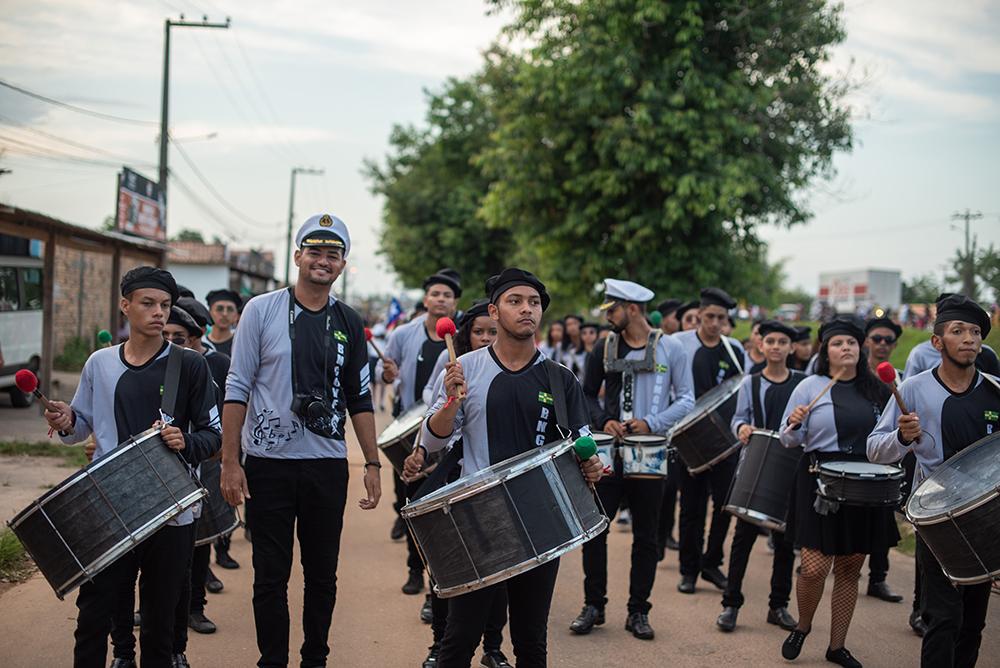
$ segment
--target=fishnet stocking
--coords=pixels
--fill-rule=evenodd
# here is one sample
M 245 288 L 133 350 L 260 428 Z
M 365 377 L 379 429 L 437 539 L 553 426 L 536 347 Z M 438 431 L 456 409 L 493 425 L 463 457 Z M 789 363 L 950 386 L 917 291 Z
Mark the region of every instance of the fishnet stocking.
M 803 547 L 800 552 L 801 568 L 796 585 L 796 595 L 799 618 L 797 629 L 806 632 L 810 631 L 815 613 L 823 594 L 825 581 L 833 562 L 833 557 L 825 555 L 815 549 Z
M 858 583 L 860 574 L 865 558 L 865 554 L 854 554 L 836 557 L 833 565 L 834 583 L 831 601 L 831 625 L 830 648 L 835 650 L 843 647 L 853 615 L 858 595 Z

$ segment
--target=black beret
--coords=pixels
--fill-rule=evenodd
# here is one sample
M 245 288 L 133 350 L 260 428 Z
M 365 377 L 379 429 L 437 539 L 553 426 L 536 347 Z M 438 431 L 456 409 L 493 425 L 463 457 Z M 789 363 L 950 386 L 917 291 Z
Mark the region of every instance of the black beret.
M 171 307 L 171 311 L 167 321 L 170 324 L 174 324 L 182 326 L 188 331 L 190 336 L 201 336 L 202 331 L 192 316 L 186 311 L 177 305 Z
M 811 339 L 811 326 L 796 326 L 795 329 L 796 334 L 793 338 L 793 342 L 797 342 L 808 341 Z
M 687 312 L 693 309 L 698 309 L 700 305 L 698 301 L 694 300 L 681 305 L 676 309 L 676 317 L 678 321 L 682 320 L 686 312 Z
M 901 335 L 903 330 L 901 326 L 890 319 L 885 317 L 869 319 L 866 324 L 865 331 L 866 335 L 870 333 L 873 329 L 880 328 L 887 328 L 894 332 L 895 337 L 898 339 Z
M 459 272 L 451 268 L 446 267 L 439 270 L 424 280 L 423 285 L 425 291 L 432 285 L 439 284 L 443 284 L 452 289 L 456 298 L 460 297 L 462 293 Z
M 176 302 L 179 297 L 177 285 L 174 278 L 168 271 L 153 266 L 140 266 L 130 270 L 122 277 L 120 285 L 121 294 L 126 297 L 137 289 L 152 288 L 164 291 L 170 295 L 172 304 Z
M 489 300 L 483 298 L 473 302 L 469 309 L 463 313 L 457 324 L 459 328 L 463 327 L 467 324 L 471 324 L 478 317 L 488 315 L 488 310 Z
M 777 333 L 785 335 L 792 341 L 795 341 L 798 334 L 795 329 L 779 321 L 773 320 L 765 320 L 760 322 L 758 332 L 762 338 L 772 333 Z
M 194 296 L 193 292 L 185 286 L 177 284 L 178 291 L 179 297 L 189 297 L 193 298 Z
M 937 303 L 937 315 L 935 321 L 935 325 L 956 320 L 977 325 L 981 328 L 981 337 L 986 338 L 991 330 L 990 318 L 986 311 L 977 303 L 964 295 L 953 294 Z
M 657 306 L 656 310 L 660 312 L 663 317 L 666 317 L 677 310 L 683 304 L 680 300 L 669 298 L 668 299 L 661 301 Z
M 821 341 L 826 341 L 830 338 L 839 335 L 849 335 L 856 339 L 860 345 L 865 340 L 864 322 L 856 316 L 843 315 L 838 316 L 820 326 L 819 335 Z
M 193 298 L 181 296 L 178 300 L 177 305 L 191 316 L 201 328 L 213 323 L 207 307 L 200 302 Z
M 242 299 L 237 292 L 229 289 L 219 289 L 210 291 L 205 298 L 208 305 L 210 308 L 216 301 L 229 301 L 235 304 L 237 310 L 241 310 L 243 305 Z
M 511 267 L 503 270 L 500 274 L 490 277 L 486 282 L 486 292 L 489 296 L 490 303 L 494 304 L 504 292 L 516 286 L 525 285 L 535 288 L 540 296 L 543 311 L 547 309 L 550 302 L 550 298 L 543 283 L 533 273 L 517 268 Z
M 713 287 L 709 287 L 701 290 L 700 295 L 700 303 L 701 307 L 715 305 L 721 306 L 728 310 L 737 306 L 736 301 L 727 293 L 721 289 Z

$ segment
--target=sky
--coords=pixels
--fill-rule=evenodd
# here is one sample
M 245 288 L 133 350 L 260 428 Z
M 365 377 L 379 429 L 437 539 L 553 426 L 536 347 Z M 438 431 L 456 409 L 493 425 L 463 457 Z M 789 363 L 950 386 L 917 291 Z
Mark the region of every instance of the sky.
M 232 19 L 230 29 L 174 28 L 171 34 L 170 132 L 176 141 L 168 162 L 179 183 L 169 184 L 169 234 L 186 227 L 231 241 L 237 247 L 264 247 L 284 258 L 291 168 L 296 166 L 323 169 L 325 174 L 298 176 L 294 212 L 295 227 L 313 213 L 330 212 L 346 221 L 352 233 L 352 294 L 396 292 L 401 286 L 377 250 L 382 204 L 360 172 L 364 159 L 384 159 L 392 125 L 423 122 L 426 89 L 437 90 L 447 77 L 472 74 L 505 21 L 474 0 L 360 0 L 273 2 L 222 0 L 89 1 L 83 0 L 3 0 L 0 21 L 0 79 L 68 103 L 139 123 L 93 118 L 0 88 L 0 166 L 14 171 L 0 177 L 0 201 L 94 228 L 115 211 L 115 175 L 123 162 L 155 180 L 165 17 Z M 942 3 L 937 0 L 851 0 L 844 9 L 848 39 L 833 51 L 829 72 L 863 82 L 850 98 L 856 136 L 854 151 L 835 158 L 836 176 L 801 193 L 815 217 L 807 224 L 790 229 L 762 228 L 773 261 L 785 260 L 789 286 L 817 292 L 819 272 L 873 267 L 902 270 L 904 279 L 930 272 L 939 278 L 965 237 L 952 215 L 967 208 L 985 215 L 971 226 L 981 245 L 1000 244 L 1000 188 L 996 188 L 1000 143 L 1000 4 L 982 0 Z

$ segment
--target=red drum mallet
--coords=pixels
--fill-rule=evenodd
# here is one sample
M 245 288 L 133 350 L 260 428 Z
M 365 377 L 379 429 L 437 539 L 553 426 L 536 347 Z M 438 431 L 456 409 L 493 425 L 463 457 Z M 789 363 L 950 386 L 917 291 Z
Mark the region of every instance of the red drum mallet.
M 42 404 L 48 410 L 54 410 L 51 406 L 49 401 L 38 389 L 39 382 L 37 376 L 31 371 L 27 369 L 21 369 L 15 373 L 15 384 L 20 391 L 26 394 L 33 394 Z
M 456 352 L 454 346 L 453 337 L 456 333 L 456 326 L 452 319 L 447 317 L 441 317 L 436 324 L 436 332 L 437 336 L 444 339 L 448 350 L 450 363 L 456 362 L 457 358 Z M 464 399 L 464 393 L 459 397 Z
M 377 354 L 380 360 L 385 361 L 384 355 L 377 345 L 374 341 L 374 337 L 371 329 L 367 327 L 364 329 L 366 341 L 370 344 Z

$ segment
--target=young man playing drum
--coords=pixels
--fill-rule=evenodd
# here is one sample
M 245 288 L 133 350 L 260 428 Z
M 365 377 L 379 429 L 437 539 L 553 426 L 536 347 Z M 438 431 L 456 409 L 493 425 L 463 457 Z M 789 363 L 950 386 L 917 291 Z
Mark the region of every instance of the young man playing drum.
M 128 271 L 121 280 L 121 309 L 130 325 L 130 337 L 126 343 L 96 351 L 86 362 L 77 392 L 70 405 L 54 400 L 44 414 L 51 428 L 58 430 L 64 443 L 78 443 L 93 433 L 96 444 L 94 461 L 112 452 L 119 444 L 163 422 L 161 389 L 167 385 L 166 372 L 172 346 L 160 335 L 179 292 L 172 276 L 164 270 L 145 266 Z M 104 668 L 112 617 L 120 604 L 121 590 L 135 582 L 136 572 L 141 573 L 139 581 L 141 622 L 140 643 L 143 667 L 171 668 L 175 609 L 188 573 L 194 537 L 193 510 L 189 508 L 79 589 L 74 668 Z M 177 349 L 181 355 L 174 413 L 159 435 L 165 444 L 193 465 L 216 454 L 220 443 L 218 412 L 209 369 L 204 357 L 192 351 Z M 120 666 L 134 665 L 125 660 Z
M 974 363 L 991 328 L 989 316 L 978 304 L 962 295 L 951 295 L 939 302 L 932 344 L 940 355 L 940 364 L 933 369 L 908 378 L 898 387 L 908 413 L 903 414 L 895 401 L 891 401 L 867 441 L 868 458 L 874 462 L 895 463 L 912 451 L 918 461 L 914 487 L 951 457 L 985 436 L 1000 431 L 1000 387 L 997 380 L 978 371 Z M 922 573 L 921 593 L 926 631 L 922 640 L 921 665 L 925 668 L 967 668 L 976 665 L 990 597 L 990 583 L 971 585 L 954 585 L 945 575 L 936 557 L 917 533 L 917 551 Z
M 733 432 L 744 446 L 748 444 L 755 428 L 777 432 L 780 428 L 781 419 L 792 392 L 805 375 L 788 369 L 786 363 L 790 353 L 795 330 L 779 321 L 765 320 L 756 325 L 761 341 L 761 348 L 766 364 L 763 370 L 744 378 L 740 385 L 736 409 L 731 422 Z M 744 602 L 742 584 L 751 551 L 759 533 L 759 526 L 738 518 L 731 547 L 727 585 L 722 599 L 723 611 L 715 622 L 720 630 L 728 632 L 735 628 L 739 611 Z M 792 630 L 796 624 L 787 608 L 792 588 L 792 572 L 795 558 L 792 544 L 783 532 L 772 531 L 774 551 L 767 623 L 777 625 L 786 630 Z M 791 491 L 790 487 L 776 491 L 788 497 Z
M 678 467 L 681 494 L 680 527 L 680 563 L 681 579 L 677 589 L 682 593 L 693 595 L 698 574 L 721 590 L 726 588 L 727 580 L 721 570 L 724 542 L 731 518 L 723 509 L 738 459 L 735 453 L 705 472 L 692 476 L 683 465 Z M 729 378 L 743 373 L 744 353 L 739 341 L 721 335 L 722 325 L 728 318 L 728 311 L 736 306 L 736 302 L 723 290 L 711 287 L 701 290 L 698 329 L 685 331 L 673 336 L 683 345 L 688 362 L 691 366 L 696 399 Z M 707 548 L 703 551 L 706 514 L 709 494 L 712 498 L 713 510 Z
M 632 434 L 664 434 L 692 408 L 694 400 L 691 370 L 679 343 L 649 326 L 644 305 L 655 295 L 651 290 L 630 281 L 606 278 L 604 311 L 614 333 L 597 344 L 587 363 L 584 388 L 593 428 L 613 435 L 618 441 Z M 662 478 L 624 476 L 622 456 L 615 456 L 611 469 L 596 487 L 605 510 L 618 508 L 624 496 L 630 509 L 633 538 L 626 629 L 639 639 L 653 639 L 654 631 L 649 622 L 650 598 L 657 567 L 657 528 L 667 471 L 667 458 L 663 459 Z M 583 546 L 584 589 L 585 599 L 582 611 L 570 626 L 571 632 L 581 635 L 604 623 L 607 588 L 607 529 Z M 604 406 L 598 401 L 602 384 L 605 389 Z
M 437 398 L 422 428 L 422 446 L 406 461 L 406 477 L 418 474 L 423 464 L 423 446 L 432 451 L 443 449 L 459 434 L 463 439 L 462 476 L 467 476 L 516 455 L 562 439 L 553 411 L 554 391 L 565 394 L 568 428 L 577 433 L 589 433 L 586 407 L 580 385 L 571 371 L 559 366 L 557 379 L 562 388 L 552 388 L 544 356 L 535 348 L 534 336 L 549 300 L 544 284 L 531 273 L 510 267 L 487 281 L 486 291 L 490 298 L 489 315 L 497 324 L 497 339 L 493 344 L 462 356 L 459 361 L 447 364 L 443 394 Z M 506 580 L 511 640 L 518 668 L 541 668 L 547 664 L 547 621 L 560 560 L 555 559 Z M 438 661 L 440 668 L 468 668 L 484 630 L 499 584 L 449 599 L 449 618 Z M 585 476 L 592 482 L 599 480 L 603 467 L 596 455 L 580 464 Z

